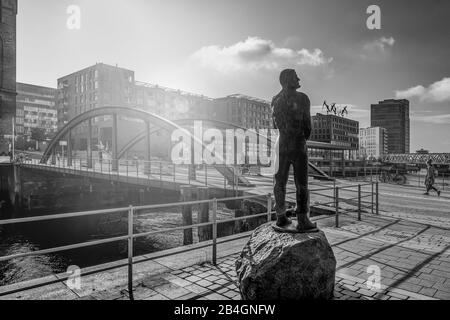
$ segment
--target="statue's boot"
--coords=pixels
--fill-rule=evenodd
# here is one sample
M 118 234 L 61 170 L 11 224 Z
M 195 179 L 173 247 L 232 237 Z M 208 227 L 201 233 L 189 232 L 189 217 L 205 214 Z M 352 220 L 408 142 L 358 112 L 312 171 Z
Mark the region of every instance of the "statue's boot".
M 276 225 L 281 228 L 289 225 L 292 224 L 292 220 L 287 217 L 285 208 L 282 210 L 277 211 L 277 220 Z
M 316 231 L 317 231 L 317 224 L 312 222 L 311 221 L 308 216 L 307 214 L 297 214 L 298 223 L 297 230 L 301 232 Z

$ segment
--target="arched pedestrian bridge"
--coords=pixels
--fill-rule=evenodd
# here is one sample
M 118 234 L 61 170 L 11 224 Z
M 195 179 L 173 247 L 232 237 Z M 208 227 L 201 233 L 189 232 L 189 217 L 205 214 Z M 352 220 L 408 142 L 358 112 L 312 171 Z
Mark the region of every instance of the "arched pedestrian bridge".
M 207 127 L 221 130 L 228 129 L 246 129 L 229 123 L 200 119 L 186 119 L 171 121 L 157 115 L 139 109 L 116 106 L 108 106 L 90 110 L 74 118 L 60 130 L 49 144 L 39 163 L 57 165 L 57 155 L 60 148 L 60 141 L 66 141 L 67 160 L 62 164 L 74 170 L 78 166 L 80 170 L 95 170 L 99 165 L 101 172 L 115 173 L 126 170 L 128 176 L 135 166 L 133 160 L 126 158 L 132 149 L 143 143 L 145 151 L 145 161 L 140 161 L 142 169 L 151 174 L 156 169 L 161 177 L 164 171 L 170 171 L 176 175 L 176 166 L 170 163 L 170 149 L 171 144 L 170 137 L 172 132 L 177 129 L 184 130 L 192 139 L 193 143 L 200 143 L 204 148 L 204 143 L 193 134 L 193 127 L 194 121 L 200 121 Z M 111 157 L 110 162 L 95 158 L 92 144 L 94 120 L 103 117 L 111 117 Z M 254 184 L 237 172 L 235 167 L 226 165 L 214 165 L 213 167 L 229 185 L 240 185 L 250 187 Z M 81 125 L 85 126 L 85 133 L 87 144 L 84 159 L 78 159 L 73 156 L 75 131 Z M 156 161 L 153 153 L 156 145 L 165 145 L 168 151 L 165 156 Z M 322 178 L 327 178 L 326 174 L 310 163 L 310 174 L 315 177 Z M 196 179 L 195 166 L 183 166 L 188 172 L 189 178 Z M 120 129 L 119 123 L 123 119 L 132 119 L 136 122 L 128 122 L 128 127 Z M 119 146 L 119 137 L 125 134 L 130 138 L 126 141 L 122 141 Z M 258 133 L 258 137 L 263 137 L 270 143 L 271 139 Z M 202 180 L 208 180 L 206 172 Z M 126 162 L 126 169 L 122 167 Z

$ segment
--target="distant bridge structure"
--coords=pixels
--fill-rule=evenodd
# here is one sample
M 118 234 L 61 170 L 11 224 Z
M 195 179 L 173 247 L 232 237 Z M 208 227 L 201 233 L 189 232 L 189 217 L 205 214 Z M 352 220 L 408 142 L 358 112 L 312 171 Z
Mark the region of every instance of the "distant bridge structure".
M 450 153 L 433 153 L 429 154 L 388 154 L 383 158 L 383 162 L 387 163 L 398 164 L 403 164 L 422 165 L 426 163 L 427 161 L 431 159 L 434 165 L 450 165 Z

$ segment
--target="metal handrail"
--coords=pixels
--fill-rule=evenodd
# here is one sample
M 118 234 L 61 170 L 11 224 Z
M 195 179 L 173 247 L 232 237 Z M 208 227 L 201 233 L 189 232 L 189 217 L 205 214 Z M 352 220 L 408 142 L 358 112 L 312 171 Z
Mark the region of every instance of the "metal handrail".
M 213 264 L 217 264 L 217 226 L 220 224 L 245 220 L 261 217 L 267 217 L 269 222 L 274 211 L 272 211 L 272 194 L 266 194 L 264 195 L 252 195 L 226 198 L 179 202 L 175 203 L 140 206 L 131 206 L 124 208 L 119 208 L 99 210 L 33 217 L 14 219 L 0 220 L 0 226 L 13 224 L 44 221 L 90 216 L 103 214 L 120 213 L 128 213 L 128 234 L 123 236 L 108 238 L 46 249 L 0 257 L 0 262 L 7 261 L 13 259 L 59 252 L 64 251 L 95 246 L 120 241 L 128 240 L 128 283 L 130 299 L 133 299 L 132 280 L 133 282 L 133 243 L 134 239 L 162 233 L 186 230 L 209 226 L 212 226 L 212 230 L 213 240 L 211 245 L 213 250 L 212 259 Z M 165 208 L 206 204 L 212 204 L 213 217 L 211 222 L 195 224 L 134 234 L 133 232 L 134 222 L 134 217 L 139 215 L 139 211 Z M 254 199 L 259 199 L 264 197 L 267 202 L 267 212 L 253 215 L 221 220 L 217 220 L 217 205 L 219 201 L 221 202 Z M 358 197 L 350 200 L 354 200 L 358 199 L 358 220 L 361 219 L 362 198 L 365 198 L 369 196 L 361 196 L 361 187 L 371 185 L 373 190 L 374 183 L 369 184 L 359 185 L 345 187 L 341 187 L 333 186 L 325 189 L 334 191 L 334 201 L 328 204 L 335 203 L 336 215 L 336 227 L 339 227 L 339 189 L 343 189 L 358 188 Z M 376 194 L 376 211 L 378 215 L 378 194 Z M 376 183 L 376 193 L 378 193 L 378 183 Z M 372 200 L 371 207 L 373 211 L 374 202 Z M 349 199 L 342 199 L 343 202 Z

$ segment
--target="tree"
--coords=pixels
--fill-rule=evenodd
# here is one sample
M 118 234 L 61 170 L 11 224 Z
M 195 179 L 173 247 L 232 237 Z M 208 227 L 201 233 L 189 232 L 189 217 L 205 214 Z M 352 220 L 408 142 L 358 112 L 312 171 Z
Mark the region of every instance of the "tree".
M 39 128 L 32 128 L 31 131 L 31 139 L 37 141 L 42 141 L 46 140 L 46 133 L 45 129 Z

